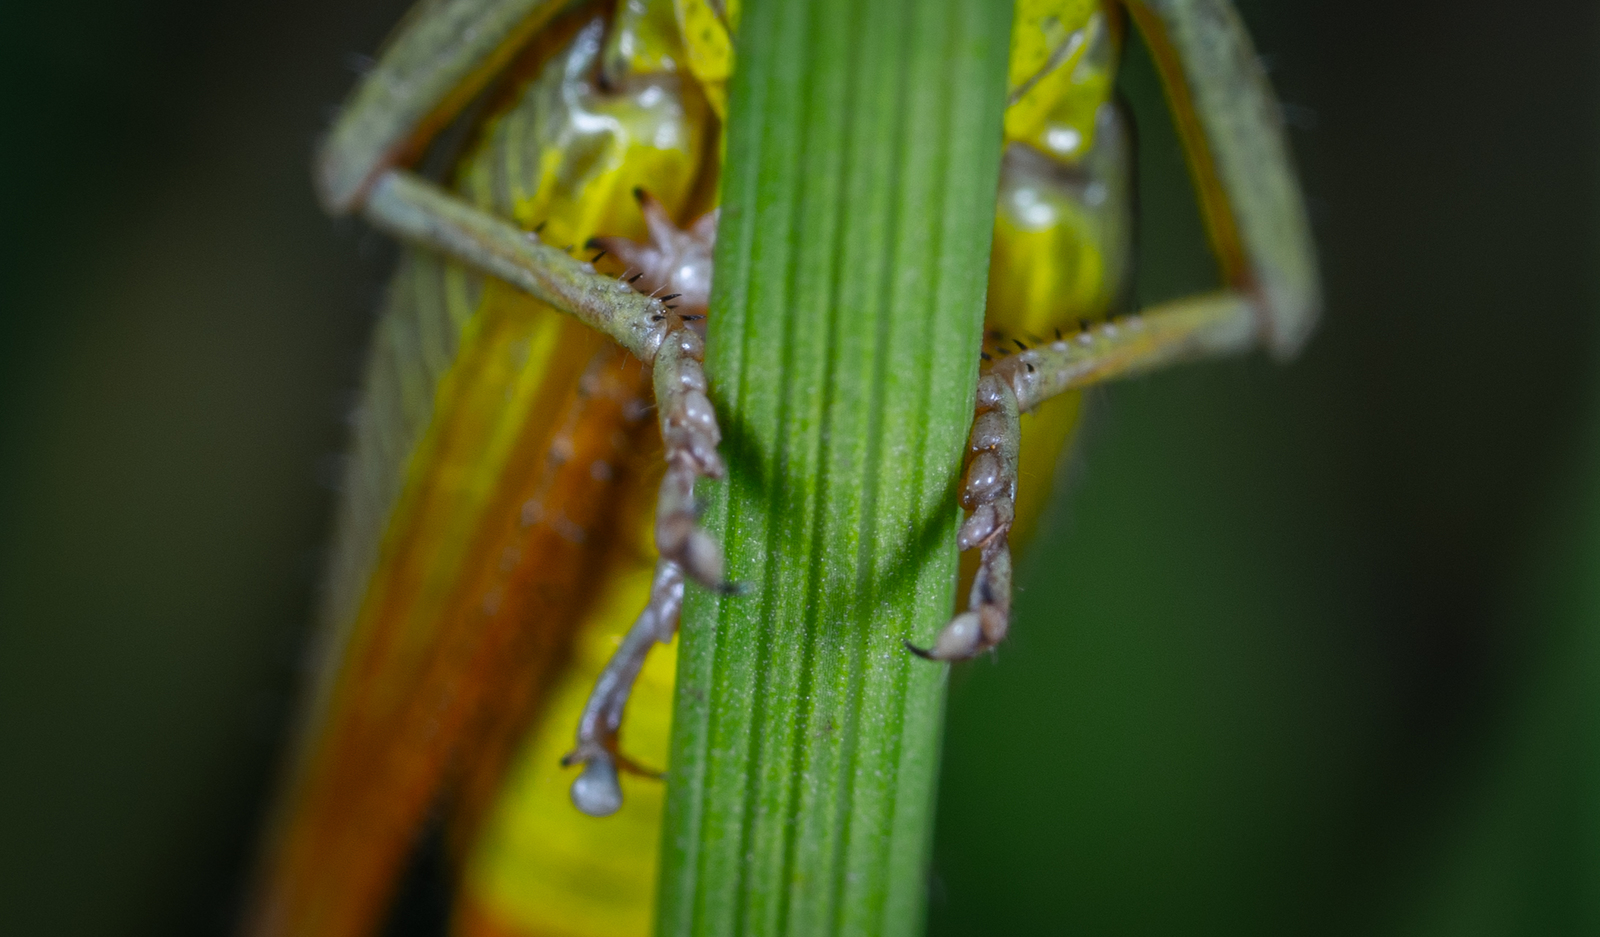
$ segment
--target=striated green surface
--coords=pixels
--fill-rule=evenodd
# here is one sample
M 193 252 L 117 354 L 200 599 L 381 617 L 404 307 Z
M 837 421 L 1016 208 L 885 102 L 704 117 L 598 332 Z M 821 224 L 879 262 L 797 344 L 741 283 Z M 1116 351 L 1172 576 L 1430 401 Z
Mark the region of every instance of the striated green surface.
M 956 483 L 972 405 L 997 175 L 1010 9 L 984 0 L 830 0 L 813 4 L 751 3 L 744 11 L 734 80 L 708 366 L 725 433 L 732 478 L 713 492 L 707 523 L 727 547 L 731 576 L 750 588 L 742 597 L 691 596 L 684 615 L 664 848 L 660 934 L 910 934 L 921 928 L 946 669 L 909 656 L 903 640 L 926 641 L 951 613 L 955 573 Z

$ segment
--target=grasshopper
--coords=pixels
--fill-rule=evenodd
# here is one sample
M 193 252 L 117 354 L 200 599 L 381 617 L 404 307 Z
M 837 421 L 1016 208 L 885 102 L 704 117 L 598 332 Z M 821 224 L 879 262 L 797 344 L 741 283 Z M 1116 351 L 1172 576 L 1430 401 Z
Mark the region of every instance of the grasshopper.
M 456 922 L 462 933 L 640 932 L 647 924 L 658 793 L 632 816 L 622 803 L 623 775 L 651 773 L 619 751 L 623 711 L 637 682 L 659 704 L 671 680 L 653 646 L 672 641 L 687 580 L 727 592 L 719 546 L 696 525 L 695 482 L 725 473 L 702 357 L 711 286 L 719 146 L 739 19 L 735 0 L 430 0 L 405 20 L 346 105 L 316 158 L 317 189 L 331 214 L 356 214 L 406 244 L 368 364 L 324 604 L 321 660 L 266 850 L 248 925 L 252 934 L 364 934 L 375 928 L 432 807 L 448 803 L 447 846 L 465 869 Z M 1019 487 L 1020 475 L 1045 475 L 1072 434 L 1077 389 L 1184 360 L 1264 348 L 1287 359 L 1307 340 L 1319 309 L 1316 263 L 1276 104 L 1238 17 L 1225 0 L 1018 0 L 1015 17 L 985 340 L 960 504 L 969 512 L 957 541 L 973 558 L 969 602 L 918 656 L 944 662 L 977 656 L 1002 641 L 1010 623 L 1011 544 L 1038 513 L 1045 492 Z M 1160 68 L 1226 288 L 1118 317 L 1130 264 L 1130 128 L 1112 86 L 1128 23 L 1142 34 Z M 582 826 L 548 794 L 566 782 L 578 811 L 620 819 Z M 576 744 L 558 744 L 577 776 L 558 771 L 551 740 L 576 724 Z M 534 847 L 506 830 L 529 817 L 540 826 Z M 506 899 L 508 875 L 525 898 Z

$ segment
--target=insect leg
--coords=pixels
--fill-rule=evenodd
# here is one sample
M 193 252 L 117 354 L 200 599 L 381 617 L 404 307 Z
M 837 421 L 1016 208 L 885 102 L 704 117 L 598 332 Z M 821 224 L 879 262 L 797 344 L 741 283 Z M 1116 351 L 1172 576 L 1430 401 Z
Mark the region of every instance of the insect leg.
M 963 506 L 971 512 L 957 536 L 960 550 L 982 548 L 980 564 L 972 586 L 968 610 L 955 616 L 942 630 L 929 650 L 907 645 L 915 653 L 933 660 L 967 659 L 995 646 L 1008 630 L 1011 595 L 1011 561 L 1008 538 L 1013 519 L 1020 437 L 1019 414 L 1063 392 L 1147 371 L 1182 360 L 1241 353 L 1258 344 L 1261 317 L 1257 303 L 1243 294 L 1230 291 L 1163 304 L 1141 315 L 1103 323 L 1071 337 L 1015 354 L 994 365 L 979 381 L 975 421 L 969 443 L 969 459 L 961 496 Z
M 1247 352 L 1260 341 L 1260 305 L 1249 296 L 1235 291 L 1223 291 L 1165 303 L 1139 314 L 1101 323 L 1077 334 L 1009 356 L 992 367 L 989 374 L 1005 382 L 1014 392 L 1019 410 L 1027 411 L 1064 392 L 1149 371 L 1176 362 Z
M 620 808 L 622 797 L 617 775 L 619 767 L 647 774 L 618 752 L 617 735 L 632 688 L 653 642 L 669 642 L 677 627 L 686 574 L 702 584 L 730 592 L 734 587 L 722 581 L 723 558 L 717 544 L 698 526 L 693 487 L 699 477 L 723 478 L 726 469 L 717 451 L 720 435 L 703 368 L 704 344 L 697 329 L 681 324 L 657 345 L 653 365 L 653 381 L 666 467 L 658 497 L 654 535 L 660 556 L 649 602 L 597 680 L 578 725 L 576 746 L 562 763 L 585 765 L 570 789 L 573 802 L 582 813 L 606 817 Z M 678 307 L 698 312 L 705 308 L 710 280 L 710 252 L 715 235 L 716 215 L 706 215 L 685 230 L 678 230 L 659 203 L 641 191 L 636 193 L 651 230 L 650 244 L 643 245 L 621 238 L 603 238 L 590 242 L 626 259 L 640 274 L 633 280 L 640 290 L 672 289 Z
M 662 558 L 681 565 L 689 577 L 705 585 L 730 592 L 734 587 L 722 581 L 722 555 L 716 543 L 698 526 L 692 486 L 699 477 L 724 478 L 725 467 L 716 449 L 721 437 L 712 405 L 706 394 L 707 384 L 703 368 L 704 345 L 698 333 L 688 327 L 675 330 L 658 350 L 653 375 L 667 470 L 661 485 L 657 509 L 655 537 Z
M 617 739 L 626 703 L 652 644 L 669 642 L 676 630 L 683 597 L 684 583 L 682 568 L 668 559 L 657 563 L 649 601 L 598 678 L 580 718 L 575 749 L 561 760 L 564 766 L 583 764 L 584 768 L 571 787 L 572 802 L 581 812 L 598 817 L 614 814 L 623 804 L 618 777 L 618 766 L 641 773 L 655 774 L 632 763 L 618 752 Z
M 617 752 L 616 739 L 628 697 L 653 642 L 669 642 L 676 629 L 683 596 L 685 574 L 703 584 L 729 592 L 735 587 L 722 582 L 722 553 L 713 539 L 698 527 L 692 489 L 698 477 L 723 478 L 726 469 L 716 449 L 720 434 L 706 389 L 703 367 L 704 344 L 695 330 L 685 327 L 673 331 L 657 350 L 653 376 L 667 469 L 661 484 L 656 513 L 655 537 L 660 556 L 649 602 L 597 680 L 578 727 L 576 748 L 562 763 L 586 765 L 572 787 L 572 801 L 582 812 L 606 817 L 621 807 L 621 792 L 617 777 L 618 765 L 634 768 Z
M 961 548 L 983 547 L 969 610 L 955 617 L 923 655 L 946 660 L 970 657 L 992 646 L 1004 634 L 1009 603 L 1009 513 L 1015 488 L 1015 462 L 1001 456 L 1015 451 L 1016 427 L 1004 427 L 1008 440 L 980 428 L 1007 409 L 1006 392 L 989 381 L 1004 383 L 1020 412 L 1065 391 L 1159 367 L 1183 359 L 1241 352 L 1262 344 L 1280 358 L 1291 357 L 1311 334 L 1320 305 L 1318 275 L 1304 206 L 1282 130 L 1280 110 L 1258 62 L 1251 40 L 1229 0 L 1122 0 L 1156 60 L 1190 164 L 1207 227 L 1229 291 L 1170 303 L 1137 317 L 1104 324 L 1070 338 L 1007 357 L 984 376 L 962 503 L 973 511 L 961 533 Z
M 1303 345 L 1315 324 L 1320 304 L 1318 272 L 1304 204 L 1282 128 L 1281 111 L 1240 18 L 1228 0 L 1122 0 L 1155 59 L 1186 152 L 1205 221 L 1226 283 L 1257 298 L 1261 342 L 1279 359 L 1289 358 Z
M 608 815 L 621 805 L 616 769 L 627 764 L 614 748 L 626 700 L 652 641 L 669 639 L 675 629 L 685 575 L 707 586 L 731 592 L 732 586 L 722 581 L 722 556 L 719 547 L 698 525 L 692 488 L 699 477 L 723 478 L 726 469 L 717 451 L 720 435 L 703 368 L 704 342 L 676 308 L 595 272 L 594 268 L 542 243 L 538 238 L 410 173 L 391 169 L 377 179 L 363 212 L 374 225 L 408 241 L 423 244 L 521 288 L 612 337 L 653 368 L 654 389 L 667 466 L 658 501 L 655 534 L 661 561 L 651 601 L 598 681 L 581 722 L 577 747 L 567 761 L 586 765 L 573 787 L 573 802 L 587 814 Z M 713 238 L 713 221 L 699 224 L 689 232 L 698 241 Z
M 364 208 L 364 216 L 377 227 L 403 240 L 433 248 L 471 267 L 497 277 L 610 336 L 646 364 L 653 362 L 665 336 L 682 322 L 662 301 L 636 292 L 625 283 L 594 271 L 594 267 L 540 241 L 536 236 L 405 170 L 388 170 L 378 179 Z
M 662 484 L 657 519 L 657 542 L 663 558 L 679 563 L 689 577 L 712 588 L 722 588 L 720 549 L 696 524 L 692 488 L 697 477 L 723 478 L 725 469 L 716 449 L 720 436 L 703 369 L 704 345 L 698 333 L 670 305 L 631 289 L 626 283 L 594 272 L 594 268 L 542 243 L 539 239 L 406 171 L 390 170 L 379 179 L 366 206 L 366 215 L 375 225 L 409 241 L 424 244 L 507 281 L 612 337 L 654 369 L 654 384 L 668 470 Z
M 958 548 L 963 551 L 981 547 L 981 561 L 972 585 L 968 610 L 956 616 L 940 633 L 933 647 L 926 650 L 907 644 L 908 649 L 928 659 L 953 660 L 969 658 L 1000 643 L 1008 630 L 1011 595 L 1011 562 L 1008 536 L 1014 519 L 1021 430 L 1017 397 L 1010 384 L 991 372 L 980 378 L 977 389 L 977 411 L 969 441 L 969 457 L 960 502 L 971 512 L 958 534 Z

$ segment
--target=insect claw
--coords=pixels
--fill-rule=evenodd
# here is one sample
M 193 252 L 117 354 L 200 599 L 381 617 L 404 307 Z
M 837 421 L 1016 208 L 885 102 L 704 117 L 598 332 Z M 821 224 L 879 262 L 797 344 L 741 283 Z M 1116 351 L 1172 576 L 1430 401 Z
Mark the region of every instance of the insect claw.
M 912 651 L 925 659 L 945 662 L 968 659 L 977 655 L 990 646 L 984 635 L 979 614 L 969 611 L 955 616 L 939 633 L 932 648 L 926 650 L 910 647 Z
M 633 775 L 658 780 L 664 778 L 664 771 L 645 766 L 618 752 L 613 752 L 613 756 L 619 769 Z
M 677 298 L 683 294 L 680 293 L 674 293 L 659 297 L 662 301 L 666 301 L 671 300 Z
M 628 279 L 627 282 L 631 284 L 635 283 L 645 275 L 641 272 Z
M 930 650 L 919 647 L 908 640 L 903 640 L 903 644 L 908 651 L 926 660 L 938 660 Z

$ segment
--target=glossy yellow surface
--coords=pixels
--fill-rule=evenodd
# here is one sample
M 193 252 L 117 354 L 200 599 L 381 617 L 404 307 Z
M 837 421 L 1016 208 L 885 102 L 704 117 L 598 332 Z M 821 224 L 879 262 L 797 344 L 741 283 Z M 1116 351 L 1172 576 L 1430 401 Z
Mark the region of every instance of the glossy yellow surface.
M 719 118 L 726 119 L 726 83 L 733 70 L 734 56 L 730 35 L 738 26 L 738 0 L 721 0 L 720 4 L 709 0 L 675 0 L 678 23 L 688 55 L 690 68 Z
M 1018 0 L 1015 17 L 1008 80 L 1010 95 L 1005 120 L 1006 139 L 1028 144 L 1062 161 L 1078 159 L 1092 144 L 1097 109 L 1108 98 L 1115 75 L 1122 26 L 1116 11 L 1095 0 Z
M 616 84 L 626 81 L 630 76 L 656 74 L 672 74 L 682 72 L 686 62 L 673 0 L 618 0 L 607 37 L 603 63 L 607 83 Z
M 513 219 L 528 229 L 543 223 L 542 238 L 549 244 L 578 244 L 597 233 L 642 234 L 642 223 L 631 192 L 642 185 L 674 210 L 683 204 L 694 187 L 703 150 L 706 108 L 692 89 L 683 94 L 676 83 L 646 83 L 612 94 L 596 86 L 593 73 L 604 42 L 604 22 L 597 19 L 579 32 L 562 55 L 547 65 L 518 95 L 514 106 L 492 121 L 477 152 L 468 159 L 459 185 L 473 195 L 509 202 Z

